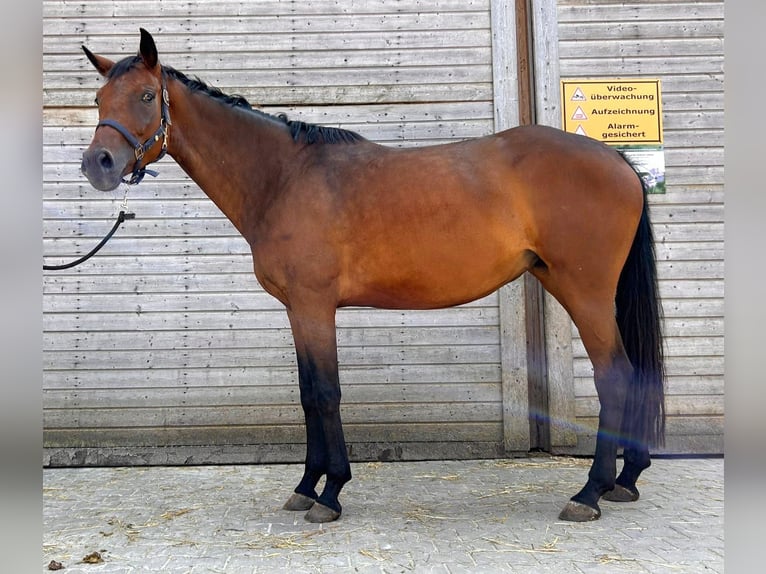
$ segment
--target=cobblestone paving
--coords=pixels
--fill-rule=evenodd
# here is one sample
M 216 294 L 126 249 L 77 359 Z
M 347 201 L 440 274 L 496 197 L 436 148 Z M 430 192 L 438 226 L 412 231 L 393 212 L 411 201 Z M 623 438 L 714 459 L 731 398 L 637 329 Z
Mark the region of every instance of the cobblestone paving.
M 319 526 L 305 522 L 302 514 L 280 510 L 301 474 L 301 465 L 44 469 L 43 496 L 44 514 L 43 573 L 51 561 L 63 563 L 65 574 L 165 572 L 183 574 L 220 573 L 462 573 L 466 572 L 647 573 L 722 573 L 724 569 L 724 461 L 720 459 L 656 459 L 639 482 L 641 500 L 627 504 L 601 502 L 603 516 L 599 521 L 578 525 L 557 520 L 558 512 L 585 481 L 590 461 L 568 458 L 535 458 L 527 459 L 398 463 L 360 463 L 352 465 L 353 478 L 340 497 L 345 509 L 340 521 Z M 102 563 L 83 563 L 84 556 L 99 551 Z

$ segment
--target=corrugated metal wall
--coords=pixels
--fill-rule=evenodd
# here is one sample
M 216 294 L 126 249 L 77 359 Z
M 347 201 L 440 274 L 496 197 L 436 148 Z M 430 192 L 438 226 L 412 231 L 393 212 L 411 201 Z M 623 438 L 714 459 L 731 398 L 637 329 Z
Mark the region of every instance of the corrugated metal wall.
M 137 212 L 97 258 L 70 271 L 44 275 L 44 413 L 46 460 L 55 464 L 210 461 L 302 460 L 304 439 L 294 354 L 285 311 L 255 282 L 248 246 L 222 214 L 171 159 L 158 163 L 161 175 L 130 190 L 129 208 Z M 393 145 L 424 145 L 483 135 L 493 131 L 493 88 L 489 2 L 403 0 L 399 2 L 330 0 L 313 2 L 57 1 L 44 2 L 44 252 L 49 259 L 85 252 L 108 230 L 122 200 L 122 189 L 107 195 L 94 191 L 79 171 L 80 156 L 92 136 L 97 117 L 92 101 L 102 81 L 82 54 L 81 43 L 100 54 L 119 59 L 137 51 L 139 25 L 154 33 L 162 62 L 250 100 L 271 113 L 286 111 L 291 117 L 358 130 L 372 140 Z M 411 458 L 441 456 L 492 456 L 503 450 L 498 294 L 478 302 L 446 311 L 409 312 L 342 310 L 338 315 L 343 411 L 347 438 L 355 458 Z
M 724 93 L 723 45 L 724 1 L 668 1 L 558 0 L 560 72 L 562 78 L 593 77 L 658 77 L 662 80 L 667 194 L 651 196 L 651 211 L 655 231 L 661 292 L 665 315 L 667 367 L 668 452 L 723 453 L 724 385 Z M 575 329 L 574 364 L 577 423 L 586 429 L 579 434 L 577 452 L 586 452 L 592 447 L 598 411 L 592 368 Z

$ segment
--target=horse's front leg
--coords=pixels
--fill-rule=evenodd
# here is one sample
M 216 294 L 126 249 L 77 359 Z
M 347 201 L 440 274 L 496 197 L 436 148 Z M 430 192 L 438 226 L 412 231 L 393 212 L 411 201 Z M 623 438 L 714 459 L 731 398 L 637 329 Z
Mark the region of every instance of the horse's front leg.
M 307 448 L 304 474 L 294 493 L 283 508 L 290 510 L 307 510 L 306 519 L 311 522 L 329 522 L 339 518 L 342 510 L 338 497 L 343 487 L 351 478 L 351 474 L 340 415 L 341 392 L 339 383 L 335 326 L 335 308 L 327 309 L 313 307 L 309 309 L 290 309 L 289 314 L 297 355 L 301 401 L 306 421 Z M 327 477 L 321 495 L 317 495 L 316 487 L 323 474 Z

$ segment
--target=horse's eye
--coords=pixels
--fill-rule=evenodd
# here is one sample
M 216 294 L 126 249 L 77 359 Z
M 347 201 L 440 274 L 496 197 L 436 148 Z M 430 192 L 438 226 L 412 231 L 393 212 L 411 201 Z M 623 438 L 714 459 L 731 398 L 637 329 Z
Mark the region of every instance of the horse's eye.
M 99 105 L 99 99 L 96 97 L 94 100 L 95 105 L 98 107 Z
M 150 103 L 154 100 L 155 96 L 155 94 L 150 92 L 146 92 L 142 97 L 142 101 L 146 103 Z

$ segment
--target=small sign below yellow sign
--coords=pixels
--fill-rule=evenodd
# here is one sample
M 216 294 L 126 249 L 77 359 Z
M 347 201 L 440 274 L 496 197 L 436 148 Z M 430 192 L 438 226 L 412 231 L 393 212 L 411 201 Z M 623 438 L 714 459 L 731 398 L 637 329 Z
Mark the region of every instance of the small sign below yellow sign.
M 585 135 L 611 145 L 662 145 L 663 141 L 660 79 L 574 79 L 561 81 L 563 120 L 562 124 L 564 131 Z

